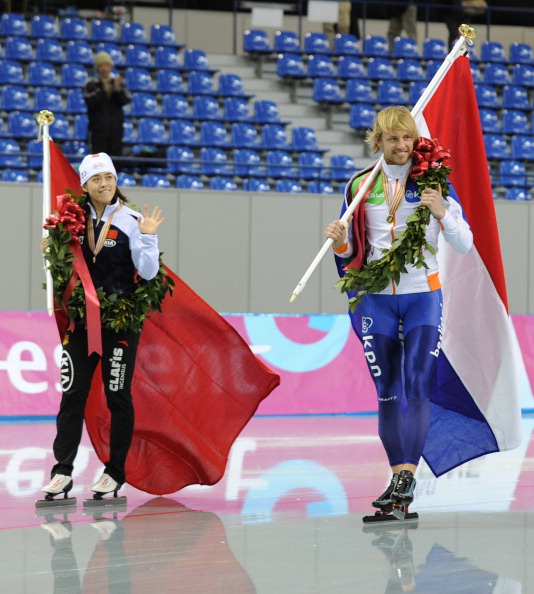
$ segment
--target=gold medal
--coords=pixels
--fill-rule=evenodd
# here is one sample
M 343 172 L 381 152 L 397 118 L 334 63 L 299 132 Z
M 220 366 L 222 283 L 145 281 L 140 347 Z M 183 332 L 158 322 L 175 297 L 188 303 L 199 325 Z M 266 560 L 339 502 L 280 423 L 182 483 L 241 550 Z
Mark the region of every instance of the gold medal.
M 394 218 L 392 217 L 394 216 L 390 215 L 386 219 L 389 224 L 393 223 Z

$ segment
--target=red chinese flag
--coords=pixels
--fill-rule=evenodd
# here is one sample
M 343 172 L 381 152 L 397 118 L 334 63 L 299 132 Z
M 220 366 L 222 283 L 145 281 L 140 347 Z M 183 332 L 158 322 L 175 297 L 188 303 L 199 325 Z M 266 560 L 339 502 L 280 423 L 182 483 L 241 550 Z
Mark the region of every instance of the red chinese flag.
M 51 212 L 57 211 L 57 197 L 67 193 L 66 191 L 69 190 L 76 194 L 78 190 L 81 190 L 80 179 L 78 174 L 71 165 L 62 152 L 53 141 L 50 141 L 50 179 L 51 201 Z

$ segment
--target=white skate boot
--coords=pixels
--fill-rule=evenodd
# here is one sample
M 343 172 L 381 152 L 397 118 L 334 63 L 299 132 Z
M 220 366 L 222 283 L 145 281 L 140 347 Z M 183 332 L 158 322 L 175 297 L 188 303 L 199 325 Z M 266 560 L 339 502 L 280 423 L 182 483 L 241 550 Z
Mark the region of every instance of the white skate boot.
M 69 492 L 73 486 L 73 481 L 71 476 L 60 474 L 55 474 L 47 485 L 46 485 L 40 490 L 46 494 L 44 500 L 40 500 L 36 501 L 36 508 L 54 506 L 71 505 L 76 503 L 76 498 L 68 497 Z M 61 499 L 54 499 L 56 496 L 61 494 L 62 492 L 65 496 Z
M 97 505 L 107 505 L 119 503 L 125 503 L 126 499 L 125 497 L 118 497 L 117 492 L 123 486 L 106 473 L 103 473 L 99 479 L 91 488 L 94 494 L 92 500 L 88 499 L 84 500 L 84 506 Z M 109 493 L 113 493 L 113 497 L 105 497 L 103 496 Z

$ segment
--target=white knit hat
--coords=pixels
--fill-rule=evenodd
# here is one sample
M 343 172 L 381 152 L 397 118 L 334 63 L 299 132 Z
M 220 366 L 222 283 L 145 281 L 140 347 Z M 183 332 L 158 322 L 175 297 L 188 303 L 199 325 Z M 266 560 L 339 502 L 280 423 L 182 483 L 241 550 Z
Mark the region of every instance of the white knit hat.
M 117 178 L 116 170 L 111 159 L 108 154 L 105 153 L 89 154 L 85 157 L 80 165 L 79 169 L 81 185 L 83 186 L 93 175 L 104 173 L 112 173 Z

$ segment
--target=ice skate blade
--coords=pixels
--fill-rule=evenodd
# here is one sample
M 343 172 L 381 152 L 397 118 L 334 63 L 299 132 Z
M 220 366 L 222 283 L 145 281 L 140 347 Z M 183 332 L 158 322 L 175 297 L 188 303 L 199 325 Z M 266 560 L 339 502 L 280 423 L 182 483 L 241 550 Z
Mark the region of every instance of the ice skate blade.
M 36 500 L 35 505 L 36 509 L 51 508 L 62 508 L 60 507 L 70 508 L 76 505 L 77 500 L 76 497 L 61 497 L 63 498 L 56 499 L 52 498 L 48 499 Z
M 110 497 L 94 496 L 92 499 L 83 499 L 83 507 L 86 508 L 102 507 L 109 506 L 125 506 L 127 502 L 126 496 L 114 496 Z
M 364 516 L 362 520 L 364 524 L 369 524 L 386 523 L 393 522 L 401 524 L 409 523 L 413 523 L 418 521 L 418 515 L 416 512 L 412 513 L 404 513 L 399 510 L 393 510 L 393 513 L 386 513 L 376 512 L 375 515 L 369 516 Z

